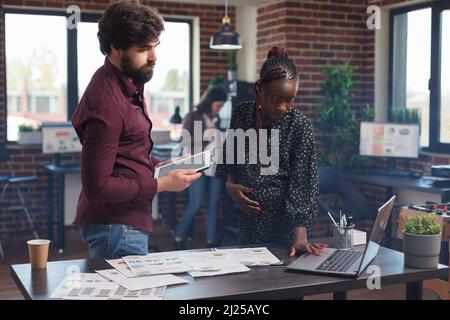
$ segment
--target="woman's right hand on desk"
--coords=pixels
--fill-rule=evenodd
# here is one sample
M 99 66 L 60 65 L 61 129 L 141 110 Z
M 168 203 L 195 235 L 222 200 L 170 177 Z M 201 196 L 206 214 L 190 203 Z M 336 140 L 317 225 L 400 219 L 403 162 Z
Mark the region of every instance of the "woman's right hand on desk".
M 238 207 L 244 212 L 248 214 L 261 214 L 261 207 L 259 203 L 248 198 L 244 193 L 249 193 L 253 191 L 252 188 L 246 187 L 245 186 L 228 181 L 226 184 L 226 188 L 229 194 Z
M 198 173 L 194 170 L 186 170 L 177 169 L 170 171 L 165 175 L 161 177 L 157 178 L 157 192 L 169 191 L 170 192 L 177 192 L 185 190 L 188 187 L 202 175 L 202 172 Z

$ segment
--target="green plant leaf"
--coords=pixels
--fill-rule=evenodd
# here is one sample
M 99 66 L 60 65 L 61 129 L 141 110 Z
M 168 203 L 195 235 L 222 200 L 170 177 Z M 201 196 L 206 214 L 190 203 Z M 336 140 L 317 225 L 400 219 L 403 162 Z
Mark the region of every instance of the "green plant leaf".
M 322 69 L 325 75 L 325 79 L 321 86 L 324 99 L 322 106 L 317 109 L 316 114 L 315 126 L 319 129 L 320 135 L 318 139 L 324 147 L 318 159 L 320 165 L 330 165 L 340 169 L 347 169 L 357 167 L 368 163 L 367 158 L 359 157 L 359 121 L 356 120 L 355 111 L 352 101 L 351 92 L 356 83 L 353 77 L 353 67 L 347 64 L 335 66 L 328 66 Z M 361 112 L 361 118 L 366 121 L 373 120 L 374 114 L 373 107 L 366 105 Z
M 407 233 L 419 235 L 435 235 L 441 233 L 442 227 L 440 223 L 439 223 L 435 214 L 426 214 L 422 212 L 422 213 L 414 217 L 405 217 L 403 220 L 403 231 Z

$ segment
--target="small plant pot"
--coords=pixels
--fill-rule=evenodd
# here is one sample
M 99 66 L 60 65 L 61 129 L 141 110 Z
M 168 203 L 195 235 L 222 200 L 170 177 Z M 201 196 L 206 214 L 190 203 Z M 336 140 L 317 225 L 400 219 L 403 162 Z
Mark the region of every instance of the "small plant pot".
M 434 235 L 419 235 L 411 234 L 403 232 L 403 241 L 404 263 L 406 266 L 416 268 L 434 268 L 438 265 L 440 252 L 441 248 L 441 233 Z
M 36 131 L 38 132 L 19 132 L 19 135 L 18 144 L 23 145 L 38 144 L 42 144 L 42 132 Z

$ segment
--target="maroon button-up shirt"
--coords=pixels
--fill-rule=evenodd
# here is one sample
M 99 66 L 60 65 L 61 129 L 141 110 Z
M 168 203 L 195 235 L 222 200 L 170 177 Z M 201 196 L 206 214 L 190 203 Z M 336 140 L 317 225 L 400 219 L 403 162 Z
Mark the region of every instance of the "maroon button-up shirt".
M 147 113 L 143 96 L 143 86 L 136 86 L 118 69 L 106 58 L 104 65 L 95 72 L 72 118 L 73 125 L 82 144 L 81 161 L 81 169 L 82 189 L 79 197 L 76 216 L 74 224 L 79 225 L 104 224 L 124 224 L 134 228 L 152 232 L 151 201 L 157 191 L 157 181 L 154 177 L 154 168 L 158 161 L 149 154 L 153 145 L 150 135 L 152 123 Z

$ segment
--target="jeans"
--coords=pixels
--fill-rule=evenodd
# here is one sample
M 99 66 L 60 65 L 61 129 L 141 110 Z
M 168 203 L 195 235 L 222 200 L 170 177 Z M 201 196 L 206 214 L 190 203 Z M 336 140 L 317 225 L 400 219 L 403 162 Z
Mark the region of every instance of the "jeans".
M 144 255 L 148 254 L 148 247 L 149 233 L 145 231 L 135 229 L 125 225 L 119 224 L 114 224 L 110 225 L 96 225 L 80 226 L 80 232 L 82 237 L 88 244 L 91 258 L 109 258 L 120 257 L 128 255 Z
M 201 201 L 205 193 L 207 208 L 207 242 L 213 242 L 217 228 L 218 212 L 218 208 L 220 197 L 220 193 L 222 182 L 219 178 L 202 175 L 199 179 L 192 184 L 188 189 L 188 202 L 187 207 L 183 213 L 180 223 L 177 229 L 176 236 L 183 238 L 185 233 L 191 222 L 201 205 Z

